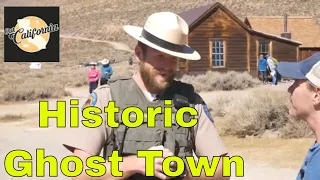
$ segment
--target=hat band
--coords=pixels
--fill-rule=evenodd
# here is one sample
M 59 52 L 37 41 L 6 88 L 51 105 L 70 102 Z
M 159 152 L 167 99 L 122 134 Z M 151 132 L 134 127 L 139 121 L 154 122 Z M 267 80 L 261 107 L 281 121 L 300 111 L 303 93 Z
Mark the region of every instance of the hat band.
M 169 50 L 177 52 L 183 53 L 183 46 L 181 45 L 174 44 L 170 42 L 160 39 L 157 37 L 153 35 L 144 29 L 143 28 L 141 35 L 144 38 L 150 42 L 156 45 Z

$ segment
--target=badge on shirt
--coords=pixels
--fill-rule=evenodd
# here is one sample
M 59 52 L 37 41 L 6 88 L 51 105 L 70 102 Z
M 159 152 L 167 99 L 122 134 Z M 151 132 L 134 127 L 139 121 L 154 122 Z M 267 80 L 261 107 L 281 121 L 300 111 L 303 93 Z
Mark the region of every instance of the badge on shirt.
M 213 122 L 214 120 L 209 111 L 209 109 L 208 109 L 206 104 L 204 103 L 202 104 L 203 108 L 203 109 L 205 113 L 208 117 L 210 120 L 211 121 Z
M 97 101 L 97 96 L 95 92 L 94 92 L 92 93 L 91 93 L 86 101 L 83 106 L 83 108 L 85 108 L 91 106 L 95 106 Z

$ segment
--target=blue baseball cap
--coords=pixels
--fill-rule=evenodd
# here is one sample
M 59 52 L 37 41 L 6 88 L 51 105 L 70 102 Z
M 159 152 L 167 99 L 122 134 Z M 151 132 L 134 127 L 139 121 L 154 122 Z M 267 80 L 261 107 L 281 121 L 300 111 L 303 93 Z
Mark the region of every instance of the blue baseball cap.
M 311 56 L 299 62 L 280 62 L 277 68 L 277 70 L 281 76 L 294 79 L 305 79 L 305 80 L 309 79 L 307 75 L 309 73 L 310 73 L 314 66 L 315 65 L 320 61 L 320 52 L 317 52 Z

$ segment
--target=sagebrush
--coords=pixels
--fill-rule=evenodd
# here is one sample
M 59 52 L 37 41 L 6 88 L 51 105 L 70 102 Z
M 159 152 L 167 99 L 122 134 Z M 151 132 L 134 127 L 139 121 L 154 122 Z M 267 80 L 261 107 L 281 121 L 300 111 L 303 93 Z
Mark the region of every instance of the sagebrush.
M 4 87 L 0 89 L 0 103 L 4 101 L 30 101 L 40 99 L 59 98 L 67 96 L 72 96 L 72 94 L 65 89 L 68 87 L 77 87 L 88 86 L 88 79 L 87 75 L 90 67 L 81 67 L 77 66 L 63 67 L 48 63 L 43 63 L 41 69 L 37 70 L 30 70 L 27 63 L 21 63 L 14 66 L 10 66 L 6 64 L 2 64 L 3 69 L 0 74 L 0 87 Z M 128 66 L 126 62 L 120 62 L 113 65 L 114 73 L 113 77 L 122 76 L 130 76 L 135 72 L 137 64 L 135 62 L 132 66 Z
M 21 114 L 4 114 L 6 115 L 1 115 L 0 118 L 0 122 L 11 122 L 21 120 L 25 117 Z
M 81 68 L 61 68 L 53 67 L 36 70 L 31 70 L 25 65 L 20 65 L 4 69 L 5 73 L 0 75 L 0 86 L 4 88 L 1 89 L 1 97 L 3 101 L 29 101 L 39 99 L 59 98 L 66 96 L 72 95 L 64 89 L 67 87 L 79 87 L 87 84 L 87 80 L 86 73 L 85 69 Z
M 281 138 L 292 138 L 309 137 L 312 133 L 310 129 L 303 120 L 293 118 L 289 114 L 289 96 L 287 92 L 279 90 L 273 90 L 269 88 L 259 88 L 251 91 L 248 95 L 241 97 L 220 97 L 208 103 L 211 111 L 214 116 L 224 117 L 219 127 L 223 135 L 235 135 L 240 137 L 253 136 L 262 136 L 264 132 L 269 131 L 276 132 Z
M 232 71 L 224 72 L 208 71 L 204 74 L 196 75 L 184 75 L 180 80 L 184 82 L 186 82 L 192 84 L 197 92 L 206 91 L 215 91 L 222 90 L 226 91 L 233 90 L 244 90 L 244 89 L 256 87 L 262 83 L 258 79 L 254 78 L 247 72 L 240 72 Z

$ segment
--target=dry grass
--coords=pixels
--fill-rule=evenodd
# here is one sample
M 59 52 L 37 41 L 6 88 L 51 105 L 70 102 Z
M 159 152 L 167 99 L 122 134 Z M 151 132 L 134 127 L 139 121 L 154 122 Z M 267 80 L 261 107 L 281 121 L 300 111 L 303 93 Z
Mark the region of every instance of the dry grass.
M 88 85 L 87 76 L 88 68 L 75 66 L 71 67 L 55 67 L 45 64 L 43 68 L 39 70 L 29 70 L 26 64 L 22 64 L 12 67 L 8 67 L 6 63 L 7 68 L 4 68 L 3 73 L 0 73 L 0 86 L 5 88 L 0 89 L 0 101 L 16 101 L 27 100 L 27 101 L 39 99 L 60 98 L 66 96 L 71 96 L 71 94 L 64 89 L 67 87 L 79 87 Z M 126 66 L 125 62 L 120 62 L 113 66 L 115 72 L 113 76 L 124 76 L 131 75 L 135 70 L 136 64 L 130 67 Z M 18 74 L 17 71 L 21 71 Z
M 24 118 L 20 113 L 19 115 L 13 114 L 8 114 L 0 116 L 0 122 L 11 122 L 21 120 Z
M 247 138 L 245 139 L 228 136 L 224 136 L 226 137 L 222 137 L 224 143 L 227 147 L 231 155 L 240 155 L 244 160 L 244 162 L 248 161 L 259 164 L 268 164 L 272 166 L 272 167 L 289 168 L 299 169 L 305 157 L 310 146 L 314 143 L 314 139 L 310 138 L 302 139 L 285 139 L 263 138 Z M 300 148 L 294 148 L 298 146 Z
M 3 95 L 4 101 L 30 101 L 38 99 L 61 98 L 59 97 L 69 96 L 72 94 L 71 93 L 64 90 L 64 87 L 61 85 L 56 83 L 48 84 L 43 84 L 39 86 L 39 83 L 41 83 L 41 79 L 37 82 L 35 81 L 31 83 L 25 83 L 18 85 L 10 85 L 6 87 L 5 88 L 2 93 Z
M 29 70 L 27 64 L 23 64 L 16 66 L 12 67 L 8 67 L 4 69 L 4 73 L 0 75 L 0 86 L 4 87 L 0 91 L 3 101 L 28 101 L 38 99 L 58 98 L 66 96 L 72 95 L 64 89 L 68 86 L 73 87 L 78 87 L 84 85 L 86 82 L 86 74 L 84 69 L 68 68 L 60 68 L 48 67 L 44 66 L 43 69 L 37 70 Z M 3 64 L 6 66 L 8 64 Z
M 249 74 L 246 72 L 241 72 L 229 71 L 225 73 L 216 72 L 210 71 L 209 71 L 204 74 L 200 75 L 184 75 L 181 79 L 181 81 L 189 83 L 194 85 L 196 91 L 199 92 L 204 91 L 208 91 L 227 90 L 225 91 L 234 90 L 242 90 L 255 87 L 261 84 L 261 81 L 258 80 L 254 78 Z
M 66 62 L 74 65 L 66 67 L 62 61 L 60 66 L 58 66 L 53 63 L 43 63 L 41 70 L 29 70 L 27 66 L 30 64 L 22 63 L 17 64 L 13 67 L 6 63 L 3 64 L 3 70 L 0 74 L 0 84 L 4 87 L 0 93 L 0 101 L 14 101 L 42 99 L 53 98 L 58 98 L 71 95 L 70 93 L 65 91 L 65 87 L 79 87 L 87 85 L 87 76 L 88 68 L 78 67 L 76 60 Z M 254 87 L 260 84 L 260 81 L 253 79 L 247 72 L 241 73 L 232 71 L 227 73 L 212 72 L 208 72 L 204 75 L 194 76 L 183 76 L 181 80 L 193 84 L 197 92 L 198 91 L 233 90 L 241 90 Z M 138 68 L 137 61 L 130 67 L 126 61 L 120 61 L 113 64 L 114 75 L 113 78 L 120 76 L 131 76 Z
M 208 103 L 211 111 L 214 116 L 224 117 L 219 124 L 220 131 L 222 135 L 235 135 L 239 137 L 254 136 L 262 136 L 267 131 L 272 132 L 282 138 L 291 138 L 310 137 L 312 134 L 310 129 L 304 121 L 295 119 L 288 114 L 289 98 L 288 94 L 284 91 L 261 88 L 258 88 L 251 91 L 246 96 L 229 97 L 227 96 L 218 98 Z

